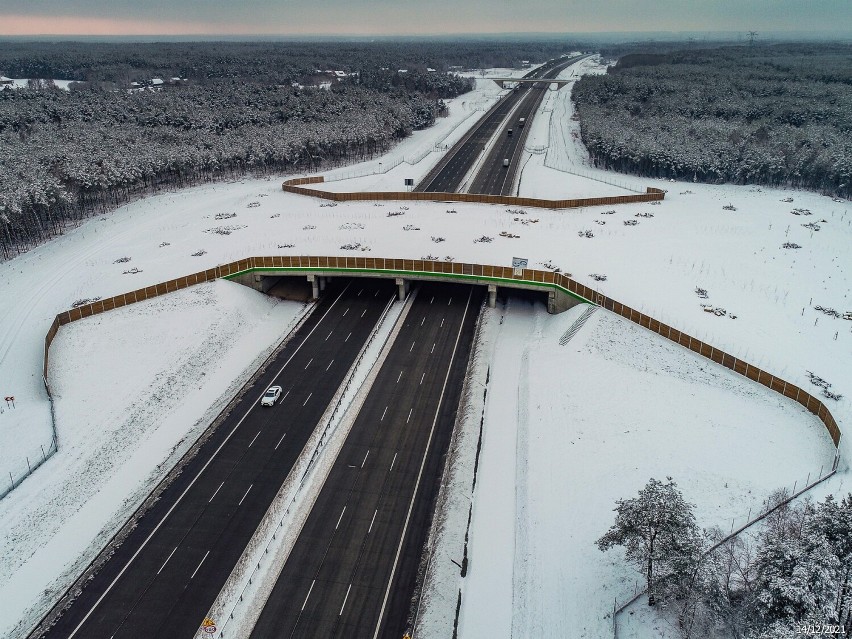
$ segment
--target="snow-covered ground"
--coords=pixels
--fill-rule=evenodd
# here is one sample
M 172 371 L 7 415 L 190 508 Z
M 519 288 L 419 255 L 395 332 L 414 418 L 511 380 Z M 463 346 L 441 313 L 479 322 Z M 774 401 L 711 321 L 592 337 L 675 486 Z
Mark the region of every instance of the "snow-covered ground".
M 281 178 L 239 180 L 166 193 L 124 206 L 0 266 L 0 299 L 15 301 L 0 305 L 0 393 L 16 396 L 16 408 L 0 412 L 0 478 L 26 470 L 26 459 L 51 442 L 50 413 L 41 379 L 43 337 L 55 315 L 82 298 L 105 297 L 252 255 L 305 254 L 449 259 L 507 265 L 513 256 L 527 257 L 535 269 L 550 264 L 610 296 L 817 393 L 806 377 L 808 369 L 827 380 L 844 399 L 828 402 L 842 429 L 852 430 L 852 324 L 814 309 L 816 305 L 850 311 L 852 205 L 813 193 L 749 187 L 657 182 L 590 169 L 576 134 L 567 88 L 550 95 L 544 107 L 552 116 L 547 134 L 535 123 L 527 147 L 549 143 L 548 154 L 533 153 L 521 178 L 521 194 L 570 197 L 625 192 L 608 181 L 639 190 L 651 185 L 670 189 L 661 205 L 630 205 L 559 211 L 529 209 L 524 215 L 489 205 L 425 203 L 330 203 L 281 192 Z M 0 566 L 0 635 L 8 635 L 36 599 L 45 603 L 70 580 L 90 550 L 132 510 L 132 506 L 237 385 L 232 371 L 245 371 L 280 338 L 301 307 L 274 305 L 254 293 L 223 282 L 205 286 L 216 301 L 204 308 L 198 301 L 202 289 L 187 291 L 62 328 L 50 356 L 57 394 L 59 453 L 0 503 L 3 557 Z M 476 91 L 451 101 L 449 117 L 410 138 L 382 158 L 327 174 L 338 179 L 334 189 L 399 189 L 405 177 L 420 178 L 442 157 L 434 148 L 458 138 L 501 93 L 496 83 L 478 80 Z M 142 399 L 162 396 L 162 383 L 174 375 L 197 384 L 198 400 L 190 403 L 180 425 L 167 429 L 139 424 L 140 446 L 154 455 L 142 466 L 97 433 L 102 415 L 118 416 L 123 424 L 146 411 Z M 621 460 L 626 475 L 585 504 L 603 513 L 595 522 L 607 522 L 614 499 L 631 494 L 653 473 L 677 475 L 678 466 L 630 456 Z M 619 405 L 635 397 L 646 376 L 627 364 L 609 361 L 589 350 L 529 392 L 582 382 L 574 363 L 591 365 L 629 381 Z M 74 480 L 99 445 L 113 455 L 94 467 L 91 490 L 83 485 L 76 504 L 91 520 L 73 517 L 67 545 L 56 534 L 66 511 L 50 509 L 63 482 Z M 188 351 L 168 345 L 186 343 L 199 361 L 230 361 L 215 354 L 229 321 L 242 321 L 249 345 L 234 344 L 230 356 L 239 359 L 216 374 L 194 379 Z M 708 428 L 689 432 L 696 441 L 713 433 L 706 397 L 693 407 L 667 400 L 663 407 L 687 411 Z M 745 514 L 722 490 L 703 506 L 707 517 Z M 740 480 L 754 491 L 789 484 L 798 465 L 789 465 L 783 477 Z M 132 387 L 110 411 L 100 410 L 101 388 Z M 172 334 L 183 319 L 189 320 L 185 335 L 171 342 L 151 339 L 152 321 Z M 113 331 L 127 312 L 137 318 L 138 341 Z M 551 348 L 553 358 L 582 344 L 580 337 L 606 321 L 600 310 L 567 349 Z M 134 470 L 134 482 L 103 484 L 119 462 Z M 679 477 L 687 497 L 698 502 L 700 475 L 692 483 Z M 585 429 L 590 454 L 604 451 L 591 426 Z M 797 427 L 820 443 L 806 414 Z M 536 318 L 544 333 L 566 319 Z M 701 303 L 726 308 L 726 316 L 704 312 Z M 638 417 L 661 407 L 642 400 Z M 716 488 L 724 466 L 705 475 Z M 59 553 L 49 569 L 45 568 L 46 549 Z M 578 538 L 576 553 L 597 553 Z M 807 455 L 801 458 L 810 472 L 816 469 Z M 514 240 L 498 236 L 501 230 L 520 236 Z M 572 444 L 557 442 L 554 456 Z M 698 298 L 696 288 L 707 289 L 708 299 Z M 159 303 L 175 310 L 153 313 Z M 582 62 L 580 68 L 594 71 L 593 62 Z M 591 524 L 576 534 L 592 535 Z M 531 440 L 528 460 L 538 451 Z M 826 455 L 817 442 L 813 455 Z M 801 226 L 816 221 L 819 231 Z M 578 408 L 578 420 L 591 416 Z M 788 241 L 802 248 L 782 249 Z M 740 396 L 726 391 L 719 399 Z
M 0 501 L 0 637 L 16 636 L 29 630 L 28 624 L 18 625 L 19 620 L 37 621 L 101 548 L 204 429 L 266 357 L 270 349 L 288 333 L 307 308 L 301 303 L 277 301 L 233 282 L 215 281 L 74 323 L 60 331 L 51 349 L 50 383 L 55 397 L 59 450 L 35 474 Z
M 469 573 L 463 584 L 459 637 L 605 637 L 612 621 L 605 618 L 615 598 L 626 602 L 639 575 L 626 565 L 620 553 L 601 553 L 593 544 L 612 524 L 615 500 L 634 495 L 652 477 L 673 476 L 689 501 L 695 503 L 698 522 L 704 526 L 729 526 L 732 518 L 741 522 L 751 508 L 756 513 L 768 493 L 830 466 L 835 450 L 821 422 L 802 407 L 613 314 L 598 309 L 567 345 L 559 346 L 559 338 L 583 312 L 583 305 L 557 316 L 548 316 L 543 305 L 512 299 L 495 338 L 500 347 L 494 350 L 470 534 Z
M 47 82 L 52 82 L 56 87 L 65 90 L 69 90 L 69 85 L 75 81 L 71 80 L 52 79 Z M 14 88 L 27 88 L 30 81 L 29 79 L 14 79 L 13 77 L 11 86 Z

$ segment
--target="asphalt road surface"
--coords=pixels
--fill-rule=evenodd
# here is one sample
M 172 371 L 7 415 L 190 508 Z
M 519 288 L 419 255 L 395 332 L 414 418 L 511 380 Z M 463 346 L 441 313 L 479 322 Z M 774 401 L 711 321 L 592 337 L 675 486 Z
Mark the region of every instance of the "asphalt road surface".
M 87 639 L 188 638 L 194 635 L 338 388 L 395 290 L 390 281 L 352 280 L 331 283 L 315 310 L 226 419 L 125 541 L 45 636 Z M 260 408 L 257 401 L 269 385 L 283 386 L 283 396 L 273 408 Z
M 549 85 L 543 82 L 539 84 L 520 83 L 517 90 L 508 94 L 482 118 L 472 131 L 447 152 L 446 157 L 424 179 L 415 190 L 425 192 L 456 192 L 496 131 L 500 130 L 500 136 L 472 182 L 468 192 L 473 193 L 508 195 L 511 191 L 518 160 L 532 119 Z M 525 75 L 524 78 L 552 78 L 584 56 L 555 60 Z M 518 122 L 521 117 L 526 118 L 525 129 L 518 128 Z M 507 117 L 516 105 L 520 105 L 510 121 Z M 503 166 L 503 159 L 511 160 L 508 168 Z M 511 137 L 506 133 L 509 128 L 514 129 Z
M 451 436 L 482 297 L 481 287 L 441 284 L 423 284 L 359 414 L 251 635 L 252 639 L 310 637 L 401 638 L 405 631 L 415 579 L 437 491 L 443 459 Z

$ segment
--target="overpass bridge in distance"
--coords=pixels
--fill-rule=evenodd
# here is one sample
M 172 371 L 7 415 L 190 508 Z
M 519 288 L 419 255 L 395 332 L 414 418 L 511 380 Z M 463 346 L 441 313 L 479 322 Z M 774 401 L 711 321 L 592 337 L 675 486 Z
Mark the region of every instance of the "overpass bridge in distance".
M 493 77 L 488 79 L 493 80 L 496 84 L 502 88 L 513 88 L 505 86 L 507 83 L 522 84 L 528 84 L 545 83 L 549 85 L 556 84 L 557 86 L 557 90 L 560 89 L 567 84 L 574 81 L 574 79 L 562 79 L 540 78 L 529 78 Z

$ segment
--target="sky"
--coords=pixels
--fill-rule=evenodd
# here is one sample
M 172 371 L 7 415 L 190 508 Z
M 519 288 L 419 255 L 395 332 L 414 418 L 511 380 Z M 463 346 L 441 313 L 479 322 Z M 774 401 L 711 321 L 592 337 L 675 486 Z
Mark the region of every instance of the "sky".
M 0 5 L 0 36 L 55 35 L 355 35 L 359 36 L 524 33 L 666 32 L 747 32 L 753 30 L 766 33 L 803 32 L 852 32 L 852 0 L 597 0 L 317 0 L 1 0 Z

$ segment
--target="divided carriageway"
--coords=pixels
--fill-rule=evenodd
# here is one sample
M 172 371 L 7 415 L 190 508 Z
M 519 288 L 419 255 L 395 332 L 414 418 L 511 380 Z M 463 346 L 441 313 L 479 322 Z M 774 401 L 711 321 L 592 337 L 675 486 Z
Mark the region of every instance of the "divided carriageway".
M 495 134 L 499 131 L 497 141 L 473 179 L 469 193 L 504 195 L 510 194 L 525 136 L 525 132 L 517 127 L 518 118 L 525 117 L 527 130 L 548 88 L 547 78 L 554 78 L 565 68 L 588 56 L 577 56 L 571 58 L 555 60 L 525 75 L 524 79 L 542 78 L 542 83 L 520 83 L 517 90 L 507 94 L 449 151 L 445 157 L 416 187 L 414 191 L 427 192 L 457 192 Z M 503 166 L 503 159 L 511 160 L 508 168 Z M 513 128 L 513 136 L 509 137 L 506 131 Z
M 443 459 L 450 441 L 483 294 L 482 287 L 428 283 L 422 286 L 378 375 L 251 635 L 252 639 L 330 637 L 400 639 L 405 631 L 416 575 L 438 489 Z
M 86 639 L 136 639 L 140 637 L 192 638 L 196 631 L 361 349 L 396 290 L 390 282 L 371 280 L 343 280 L 330 284 L 311 315 L 295 333 L 188 464 L 69 607 L 43 636 Z M 282 399 L 272 408 L 259 408 L 258 402 L 265 389 L 274 383 L 283 387 Z

